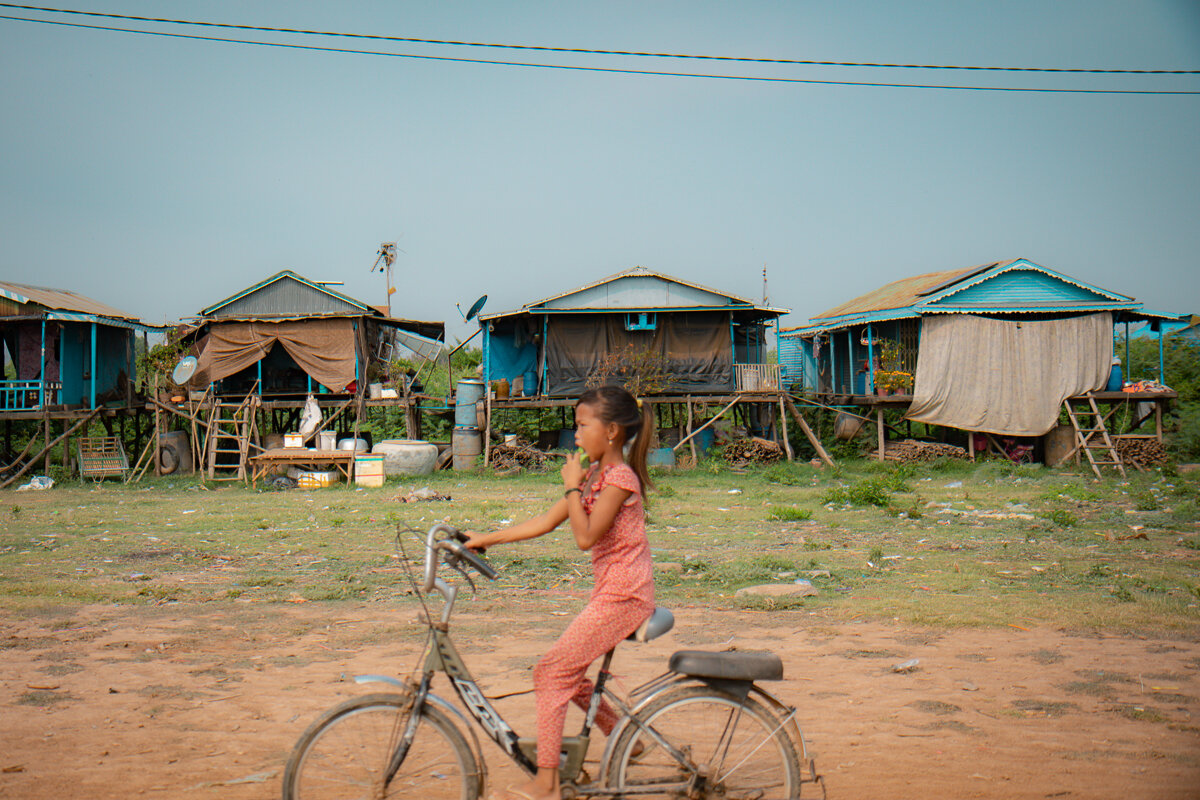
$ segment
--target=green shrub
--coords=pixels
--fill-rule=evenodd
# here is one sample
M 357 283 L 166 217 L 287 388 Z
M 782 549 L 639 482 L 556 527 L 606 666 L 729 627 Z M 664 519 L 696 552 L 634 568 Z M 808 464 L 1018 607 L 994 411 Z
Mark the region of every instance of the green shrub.
M 770 511 L 769 518 L 772 519 L 786 521 L 799 521 L 810 520 L 813 515 L 812 511 L 809 509 L 790 507 L 775 507 Z
M 1063 509 L 1055 509 L 1038 514 L 1043 518 L 1046 519 L 1058 527 L 1063 528 L 1074 527 L 1078 521 L 1075 515 L 1070 512 Z

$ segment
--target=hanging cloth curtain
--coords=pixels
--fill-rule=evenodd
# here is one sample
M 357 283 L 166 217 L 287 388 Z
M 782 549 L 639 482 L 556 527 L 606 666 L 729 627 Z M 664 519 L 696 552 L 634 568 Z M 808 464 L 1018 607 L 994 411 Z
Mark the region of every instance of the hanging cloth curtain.
M 970 315 L 928 315 L 923 317 L 913 401 L 906 418 L 916 421 L 966 430 L 1021 436 L 1044 436 L 1056 423 L 1064 399 L 1102 388 L 1107 382 L 1112 363 L 1113 329 L 1111 313 L 1105 312 L 1051 320 L 1029 321 L 1000 320 Z
M 198 360 L 197 368 L 189 382 L 191 386 L 200 387 L 234 374 L 256 363 L 266 356 L 275 342 L 279 342 L 299 367 L 316 381 L 335 392 L 342 392 L 355 378 L 356 353 L 353 320 L 346 318 L 318 318 L 277 322 L 231 322 L 211 324 Z

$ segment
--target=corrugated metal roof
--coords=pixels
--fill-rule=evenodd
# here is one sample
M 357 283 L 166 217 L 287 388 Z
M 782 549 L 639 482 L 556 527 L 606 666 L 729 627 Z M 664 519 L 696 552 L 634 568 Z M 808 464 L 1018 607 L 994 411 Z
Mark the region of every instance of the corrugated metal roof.
M 9 299 L 22 304 L 35 304 L 48 309 L 93 315 L 137 322 L 138 318 L 130 314 L 71 291 L 34 286 L 7 281 L 0 281 L 0 294 Z
M 200 316 L 212 316 L 224 307 L 234 304 L 281 281 L 293 281 L 312 291 L 327 296 L 330 301 L 347 304 L 369 315 L 373 315 L 378 313 L 373 307 L 330 289 L 326 286 L 307 279 L 289 270 L 283 270 L 258 283 L 200 311 Z M 264 316 L 273 317 L 307 312 L 309 309 L 300 309 L 293 307 L 300 296 L 294 292 L 285 291 L 280 294 L 266 299 L 263 308 L 248 311 L 252 315 L 258 311 Z M 319 313 L 329 313 L 343 310 L 332 306 L 313 310 Z M 246 315 L 246 310 L 240 304 L 235 314 Z M 291 309 L 284 306 L 291 303 Z
M 1044 313 L 1102 311 L 1108 310 L 1139 314 L 1140 305 L 1132 298 L 1099 288 L 1046 268 L 1022 258 L 1018 258 L 944 272 L 929 273 L 895 281 L 811 318 L 808 325 L 782 330 L 781 334 L 805 336 L 823 330 L 835 330 L 850 326 L 933 313 Z
M 891 282 L 873 291 L 855 298 L 813 317 L 812 320 L 821 320 L 862 313 L 909 307 L 919 302 L 927 295 L 953 285 L 967 277 L 996 266 L 1003 262 L 996 262 L 992 264 L 969 267 L 964 269 L 921 274 Z
M 566 305 L 551 309 L 543 308 L 555 301 L 585 292 L 589 290 L 627 278 L 652 278 L 714 295 L 732 301 L 718 307 L 736 306 L 778 315 L 789 313 L 789 309 L 776 308 L 757 304 L 754 301 L 694 283 L 682 280 L 641 266 L 637 266 L 629 270 L 611 275 L 599 280 L 562 293 L 529 303 L 517 310 L 479 316 L 481 321 L 495 319 L 518 314 L 534 312 L 538 313 L 549 312 L 559 313 L 574 310 Z M 620 311 L 633 310 L 654 310 L 654 307 L 644 307 L 638 306 L 637 309 L 621 307 Z M 689 307 L 671 310 L 693 310 Z M 603 310 L 592 307 L 587 309 L 592 311 Z M 705 308 L 715 308 L 719 306 L 705 306 Z

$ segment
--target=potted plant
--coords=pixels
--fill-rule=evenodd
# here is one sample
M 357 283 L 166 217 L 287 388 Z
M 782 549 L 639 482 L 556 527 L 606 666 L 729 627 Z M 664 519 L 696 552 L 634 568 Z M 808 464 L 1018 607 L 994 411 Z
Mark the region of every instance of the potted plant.
M 890 378 L 890 383 L 893 393 L 900 394 L 910 394 L 914 383 L 914 378 L 912 374 L 907 372 L 896 370 L 891 373 Z
M 874 383 L 876 394 L 880 396 L 884 396 L 890 393 L 891 389 L 891 372 L 883 369 L 877 369 L 874 373 Z

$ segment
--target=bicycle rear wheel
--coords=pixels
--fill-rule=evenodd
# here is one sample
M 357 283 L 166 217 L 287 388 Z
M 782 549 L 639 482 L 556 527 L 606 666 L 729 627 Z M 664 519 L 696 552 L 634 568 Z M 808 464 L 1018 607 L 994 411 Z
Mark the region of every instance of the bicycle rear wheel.
M 670 691 L 650 703 L 637 715 L 684 757 L 684 764 L 650 736 L 633 725 L 626 727 L 615 745 L 607 773 L 608 787 L 622 791 L 622 797 L 654 796 L 768 800 L 793 800 L 800 797 L 801 771 L 798 756 L 778 717 L 753 698 L 743 700 L 707 686 L 691 686 Z M 644 750 L 634 756 L 639 741 Z
M 407 722 L 410 697 L 397 694 L 373 694 L 348 700 L 330 710 L 306 730 L 295 746 L 285 769 L 282 800 L 397 800 L 404 798 L 439 800 L 477 800 L 480 789 L 480 772 L 471 748 L 459 730 L 441 711 L 426 704 L 406 758 L 387 786 L 383 786 L 384 774 Z

